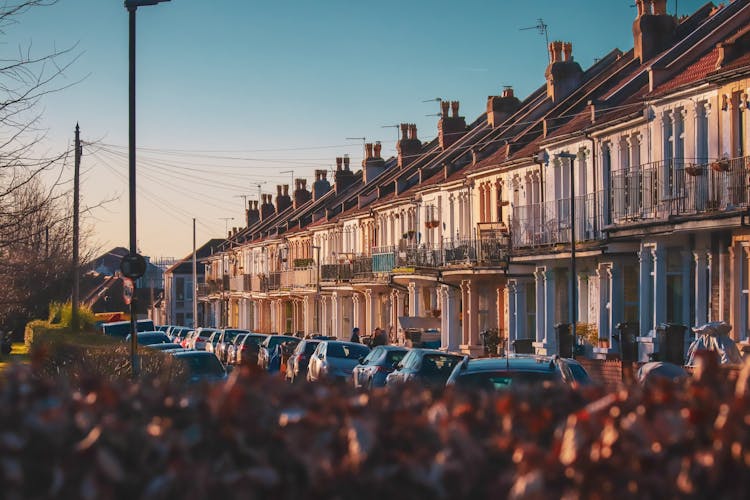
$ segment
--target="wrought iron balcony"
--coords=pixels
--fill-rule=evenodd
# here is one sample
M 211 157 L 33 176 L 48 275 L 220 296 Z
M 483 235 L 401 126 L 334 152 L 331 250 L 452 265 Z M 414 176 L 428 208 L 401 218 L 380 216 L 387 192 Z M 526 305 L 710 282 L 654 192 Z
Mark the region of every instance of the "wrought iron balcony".
M 699 162 L 683 160 L 650 163 L 626 170 L 616 171 L 611 178 L 611 198 L 607 200 L 611 213 L 608 223 L 617 226 L 684 216 L 690 216 L 744 210 L 750 206 L 750 171 L 748 163 L 750 156 L 731 159 L 722 159 L 711 162 Z
M 571 207 L 570 198 L 558 200 L 523 206 L 514 207 L 511 219 L 511 247 L 513 251 L 521 249 L 526 250 L 563 244 L 571 244 Z M 603 191 L 575 197 L 575 237 L 577 242 L 582 242 L 598 240 L 602 237 L 602 229 L 606 205 L 606 197 Z

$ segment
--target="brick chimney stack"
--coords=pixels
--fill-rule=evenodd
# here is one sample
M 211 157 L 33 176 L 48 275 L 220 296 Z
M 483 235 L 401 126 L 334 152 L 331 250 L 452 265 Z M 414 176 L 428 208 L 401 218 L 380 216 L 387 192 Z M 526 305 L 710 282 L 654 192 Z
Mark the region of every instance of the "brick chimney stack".
M 579 64 L 573 60 L 572 51 L 572 44 L 559 41 L 549 43 L 550 63 L 545 73 L 547 81 L 547 95 L 553 102 L 557 103 L 566 97 L 578 87 L 582 79 L 583 72 Z
M 363 183 L 368 184 L 381 174 L 382 174 L 386 167 L 385 161 L 381 156 L 382 145 L 378 140 L 375 144 L 366 144 L 365 148 L 368 155 L 362 162 L 363 176 Z
M 336 159 L 337 165 L 337 169 L 335 173 L 334 184 L 334 188 L 337 195 L 341 193 L 354 182 L 355 178 L 354 174 L 349 168 L 349 160 L 347 155 L 346 162 L 342 169 L 342 165 L 344 158 L 339 157 Z M 371 155 L 371 148 L 370 149 L 367 154 Z M 372 147 L 372 144 L 369 145 Z
M 315 170 L 315 181 L 312 187 L 312 192 L 313 200 L 317 200 L 327 193 L 331 188 L 330 182 L 327 179 L 327 174 L 326 170 Z
M 312 196 L 310 192 L 306 188 L 306 184 L 307 180 L 303 178 L 295 179 L 294 204 L 295 211 L 310 200 Z
M 520 108 L 520 100 L 514 96 L 513 87 L 505 87 L 500 96 L 488 96 L 487 107 L 487 117 L 488 123 L 491 127 L 495 127 L 503 122 L 516 111 Z
M 289 195 L 289 184 L 283 185 L 277 185 L 276 212 L 280 214 L 281 213 L 292 205 L 292 201 Z
M 246 212 L 246 217 L 247 227 L 249 228 L 260 220 L 260 213 L 258 209 L 258 201 L 254 200 L 250 200 L 248 203 L 248 208 Z
M 441 106 L 442 116 L 438 123 L 438 131 L 440 147 L 444 150 L 461 138 L 466 131 L 466 125 L 465 118 L 459 116 L 459 101 L 442 101 Z M 448 112 L 449 106 L 452 112 L 452 116 L 448 117 Z
M 397 144 L 397 163 L 399 168 L 402 168 L 408 165 L 417 158 L 422 148 L 421 142 L 417 137 L 417 131 L 416 124 L 401 124 L 402 138 Z
M 670 46 L 674 39 L 677 25 L 676 19 L 667 13 L 666 0 L 636 0 L 637 12 L 637 17 L 633 24 L 634 48 L 634 55 L 642 64 Z
M 260 220 L 264 221 L 271 217 L 275 214 L 275 208 L 272 202 L 272 195 L 268 194 L 262 194 L 262 203 L 260 209 Z

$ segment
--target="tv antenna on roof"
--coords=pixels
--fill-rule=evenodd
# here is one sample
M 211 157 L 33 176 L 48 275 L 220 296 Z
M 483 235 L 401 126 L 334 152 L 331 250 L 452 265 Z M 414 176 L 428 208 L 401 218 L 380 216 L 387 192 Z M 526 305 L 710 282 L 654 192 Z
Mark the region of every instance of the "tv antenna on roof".
M 262 195 L 261 188 L 262 190 L 262 185 L 266 184 L 266 181 L 262 181 L 257 183 L 252 183 L 251 186 L 257 187 L 258 191 L 258 200 L 259 204 L 261 203 Z
M 349 140 L 355 140 L 362 141 L 363 147 L 363 158 L 367 157 L 366 156 L 366 145 L 365 147 L 366 141 L 366 137 L 347 137 L 344 139 Z
M 397 141 L 395 142 L 398 142 L 400 138 L 400 134 L 399 132 L 400 126 L 399 124 L 396 124 L 392 125 L 385 125 L 380 127 L 383 128 L 394 128 L 396 129 Z
M 542 18 L 537 18 L 537 25 L 518 29 L 522 31 L 536 29 L 540 35 L 545 35 L 546 48 L 549 46 L 548 25 L 544 22 Z

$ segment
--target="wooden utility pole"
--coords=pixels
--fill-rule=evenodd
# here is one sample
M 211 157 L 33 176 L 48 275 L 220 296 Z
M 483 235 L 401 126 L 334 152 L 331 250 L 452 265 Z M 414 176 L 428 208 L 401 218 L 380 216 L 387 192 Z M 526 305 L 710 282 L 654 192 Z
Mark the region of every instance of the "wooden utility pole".
M 74 189 L 73 212 L 73 244 L 72 248 L 73 282 L 72 305 L 71 328 L 74 333 L 80 331 L 79 305 L 79 295 L 80 291 L 79 286 L 79 206 L 80 190 L 79 186 L 80 168 L 82 149 L 80 139 L 80 132 L 79 125 L 76 123 L 75 134 L 75 149 L 74 172 Z

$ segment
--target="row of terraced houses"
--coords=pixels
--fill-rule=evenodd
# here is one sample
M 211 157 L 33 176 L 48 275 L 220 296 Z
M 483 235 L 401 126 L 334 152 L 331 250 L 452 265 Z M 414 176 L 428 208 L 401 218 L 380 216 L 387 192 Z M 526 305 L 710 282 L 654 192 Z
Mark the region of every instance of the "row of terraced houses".
M 486 113 L 467 123 L 457 102 L 443 101 L 436 139 L 423 144 L 414 125 L 402 124 L 396 157 L 381 159 L 380 143 L 368 144 L 361 168 L 353 169 L 347 157 L 337 158 L 332 180 L 320 169 L 309 190 L 305 179 L 296 179 L 293 191 L 287 186 L 248 205 L 246 228 L 236 230 L 204 263 L 206 282 L 197 287 L 204 324 L 245 328 L 260 332 L 305 332 L 347 338 L 355 325 L 367 333 L 378 327 L 398 326 L 398 317 L 431 318 L 440 328 L 443 348 L 475 354 L 481 349 L 480 331 L 496 329 L 509 341 L 529 339 L 537 353 L 556 353 L 559 348 L 555 325 L 577 317 L 578 326 L 597 333 L 599 354 L 616 354 L 620 348 L 616 325 L 626 322 L 637 326 L 642 357 L 652 351 L 656 325 L 669 322 L 692 326 L 716 319 L 731 322 L 736 339 L 746 339 L 750 330 L 750 227 L 750 159 L 747 154 L 750 119 L 750 1 L 736 0 L 722 7 L 710 4 L 679 20 L 666 12 L 666 0 L 637 0 L 637 17 L 633 24 L 634 48 L 626 52 L 614 49 L 585 70 L 574 60 L 572 43 L 551 42 L 545 84 L 522 100 L 509 88 L 487 100 Z

